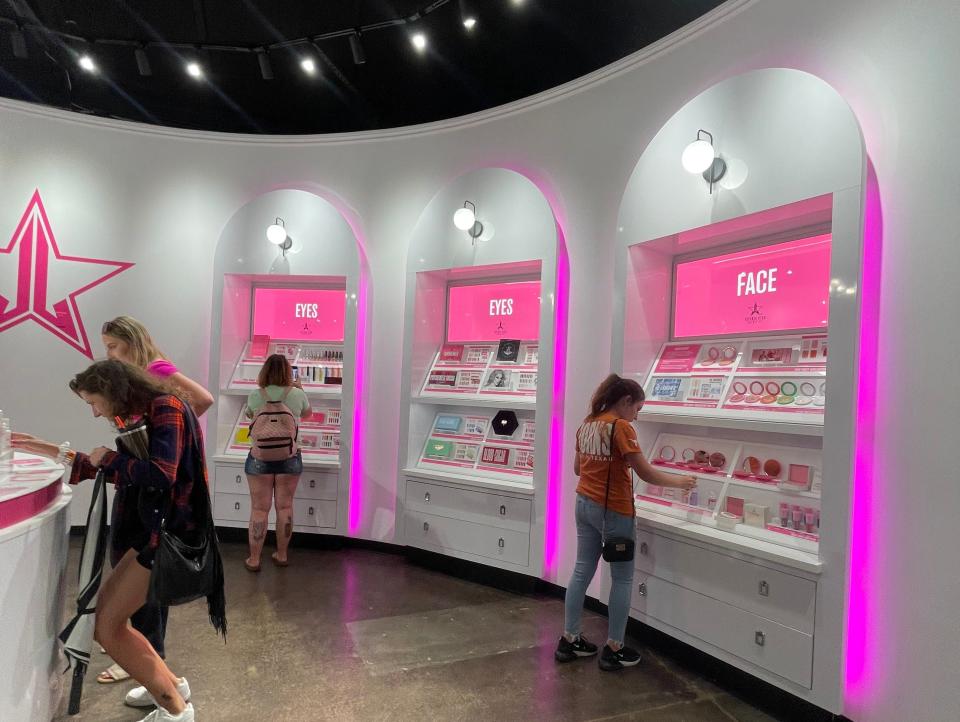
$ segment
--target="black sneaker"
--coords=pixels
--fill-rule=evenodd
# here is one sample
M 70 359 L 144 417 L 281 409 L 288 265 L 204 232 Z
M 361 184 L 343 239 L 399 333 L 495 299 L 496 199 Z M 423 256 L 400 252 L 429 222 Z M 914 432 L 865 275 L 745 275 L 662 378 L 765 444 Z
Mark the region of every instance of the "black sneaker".
M 631 648 L 624 646 L 617 651 L 613 651 L 608 645 L 604 645 L 598 663 L 601 670 L 606 671 L 614 671 L 637 665 L 641 660 L 641 655 Z
M 567 641 L 565 637 L 561 636 L 555 654 L 556 661 L 565 663 L 573 661 L 581 657 L 587 657 L 597 654 L 598 649 L 597 646 L 589 642 L 583 635 L 579 635 L 574 642 Z

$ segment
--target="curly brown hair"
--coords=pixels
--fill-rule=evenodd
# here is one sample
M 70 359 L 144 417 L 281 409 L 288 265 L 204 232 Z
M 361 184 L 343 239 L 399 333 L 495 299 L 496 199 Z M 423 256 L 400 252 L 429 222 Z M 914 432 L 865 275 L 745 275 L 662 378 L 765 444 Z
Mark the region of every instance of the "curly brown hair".
M 103 396 L 109 405 L 111 414 L 124 418 L 146 413 L 156 397 L 172 393 L 165 385 L 138 367 L 118 360 L 105 360 L 96 362 L 75 376 L 69 383 L 69 388 L 75 393 L 95 393 Z
M 283 387 L 291 386 L 293 382 L 292 375 L 292 368 L 287 358 L 281 354 L 273 354 L 267 358 L 258 375 L 258 386 L 262 388 L 272 385 Z

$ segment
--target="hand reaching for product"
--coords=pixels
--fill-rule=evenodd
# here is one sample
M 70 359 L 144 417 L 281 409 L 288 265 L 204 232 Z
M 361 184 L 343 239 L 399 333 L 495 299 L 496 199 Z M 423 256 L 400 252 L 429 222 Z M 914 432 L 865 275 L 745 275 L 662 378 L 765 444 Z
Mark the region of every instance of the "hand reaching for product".
M 683 475 L 669 474 L 671 480 L 670 487 L 682 489 L 688 491 L 696 486 L 698 480 L 697 477 L 689 475 Z
M 13 448 L 26 452 L 48 457 L 56 459 L 59 452 L 59 447 L 49 442 L 39 439 L 33 435 L 22 432 L 12 432 L 11 437 L 11 444 Z

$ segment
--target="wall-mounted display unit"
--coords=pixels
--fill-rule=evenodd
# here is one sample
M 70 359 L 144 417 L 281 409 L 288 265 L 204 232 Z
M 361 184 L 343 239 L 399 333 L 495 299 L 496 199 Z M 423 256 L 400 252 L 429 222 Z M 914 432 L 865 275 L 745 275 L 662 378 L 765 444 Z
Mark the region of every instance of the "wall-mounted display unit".
M 409 255 L 403 398 L 401 417 L 397 523 L 398 535 L 406 545 L 530 575 L 539 575 L 544 567 L 546 510 L 551 466 L 548 439 L 555 408 L 553 395 L 554 359 L 558 330 L 557 297 L 566 290 L 556 274 L 557 234 L 553 214 L 539 190 L 519 174 L 499 169 L 485 169 L 461 178 L 432 201 L 418 223 Z M 479 219 L 487 230 L 497 229 L 491 240 L 477 240 L 455 227 L 450 218 L 466 197 L 475 202 Z
M 753 73 L 723 82 L 686 106 L 655 137 L 637 165 L 621 204 L 617 289 L 613 367 L 642 385 L 647 398 L 635 424 L 644 455 L 660 470 L 696 476 L 697 486 L 685 493 L 636 481 L 637 548 L 631 616 L 833 712 L 843 712 L 841 688 L 854 442 L 863 260 L 862 145 L 847 108 L 826 85 L 804 74 L 778 70 Z M 736 185 L 707 182 L 683 169 L 679 154 L 699 128 L 722 128 L 715 150 L 749 171 Z M 814 112 L 820 135 L 803 150 L 784 149 L 782 138 L 803 136 Z M 755 104 L 744 116 L 743 97 Z

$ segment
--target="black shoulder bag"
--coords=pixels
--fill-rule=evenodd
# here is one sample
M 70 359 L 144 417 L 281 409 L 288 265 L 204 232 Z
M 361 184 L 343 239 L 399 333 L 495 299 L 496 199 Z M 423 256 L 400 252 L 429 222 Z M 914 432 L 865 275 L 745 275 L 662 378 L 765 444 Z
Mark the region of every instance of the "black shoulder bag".
M 158 545 L 150 578 L 147 600 L 163 606 L 180 605 L 206 596 L 211 624 L 225 638 L 226 626 L 223 566 L 213 520 L 209 494 L 201 468 L 196 468 L 191 504 L 197 523 L 195 544 L 189 544 L 178 538 L 166 529 L 166 521 L 172 510 L 174 502 L 172 492 L 161 522 Z M 185 415 L 193 437 L 197 438 L 197 424 L 191 411 Z M 194 462 L 198 467 L 204 463 L 197 444 L 193 449 Z
M 609 563 L 629 561 L 634 560 L 635 546 L 635 539 L 624 537 L 607 537 L 605 533 L 605 525 L 610 487 L 610 481 L 612 470 L 612 460 L 608 465 L 607 481 L 604 508 L 603 523 L 601 533 L 602 545 L 602 558 Z M 614 451 L 614 439 L 616 428 L 616 419 L 611 426 L 610 445 L 611 458 Z

